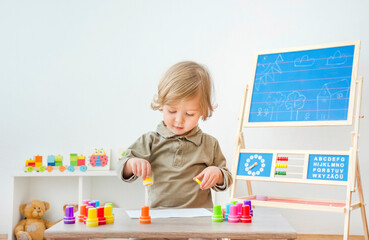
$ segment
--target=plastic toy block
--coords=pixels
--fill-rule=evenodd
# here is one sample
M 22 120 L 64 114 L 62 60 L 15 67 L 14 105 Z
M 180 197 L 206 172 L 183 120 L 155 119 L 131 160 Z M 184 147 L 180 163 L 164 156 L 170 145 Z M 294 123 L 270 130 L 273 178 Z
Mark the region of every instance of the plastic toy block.
M 73 166 L 78 166 L 78 165 L 77 161 L 70 161 L 70 165 Z
M 231 205 L 230 208 L 230 212 L 228 216 L 228 222 L 233 223 L 238 223 L 240 219 L 240 218 L 238 214 L 238 209 L 236 205 Z
M 86 221 L 88 217 L 89 209 L 94 208 L 91 206 L 87 206 L 86 209 L 85 215 L 83 219 L 84 224 L 86 224 Z
M 226 209 L 225 218 L 224 216 L 225 221 L 228 221 L 228 217 L 230 212 L 230 206 L 234 204 L 229 203 L 226 205 Z
M 237 209 L 237 211 L 240 218 L 242 214 L 242 208 L 243 204 L 241 203 L 236 203 Z
M 234 206 L 237 202 L 238 201 L 231 201 L 231 202 Z
M 98 206 L 97 211 L 98 225 L 105 225 L 106 223 L 106 219 L 104 215 L 104 207 L 99 207 Z
M 85 165 L 85 156 L 78 156 L 77 161 L 77 166 L 81 166 Z
M 149 215 L 149 207 L 147 206 L 143 206 L 141 209 L 141 215 L 139 219 L 139 222 L 142 224 L 147 224 L 151 223 L 151 217 Z
M 89 205 L 87 204 L 91 201 L 89 200 L 83 200 L 83 204 Z
M 200 186 L 201 182 L 199 179 L 195 178 L 195 180 Z
M 47 163 L 55 163 L 55 156 L 53 155 L 49 155 L 47 158 Z
M 111 206 L 113 209 L 113 203 L 105 203 L 105 206 L 103 207 L 107 206 Z M 114 216 L 114 213 L 111 214 Z
M 56 156 L 55 157 L 55 166 L 61 166 L 62 164 L 63 156 L 59 155 L 58 155 Z
M 55 166 L 55 162 L 51 162 L 53 163 L 49 163 L 46 165 L 53 167 Z
M 251 200 L 245 200 L 244 203 L 244 205 L 248 205 L 249 206 L 250 214 L 252 217 L 253 215 L 253 210 L 251 204 Z M 257 199 L 257 196 L 256 197 Z
M 250 213 L 250 209 L 248 205 L 243 205 L 242 208 L 242 215 L 240 219 L 241 222 L 244 223 L 251 223 L 252 221 L 252 219 Z
M 213 210 L 212 221 L 215 222 L 223 222 L 223 216 L 221 210 L 221 205 L 214 205 Z
M 86 226 L 89 227 L 94 227 L 98 226 L 97 209 L 95 208 L 89 208 L 88 211 L 88 216 L 86 220 Z
M 95 206 L 96 208 L 100 206 L 100 201 L 98 200 L 94 200 L 91 202 L 95 202 Z
M 73 224 L 75 223 L 74 210 L 74 206 L 67 206 L 65 209 L 64 224 Z
M 75 153 L 70 153 L 70 161 L 77 161 L 78 157 L 79 156 Z
M 92 201 L 88 203 L 88 206 L 92 206 L 92 207 L 96 208 L 96 202 Z
M 143 185 L 146 186 L 152 185 L 153 183 L 153 179 L 152 181 L 151 177 L 147 178 L 145 178 L 144 182 L 143 180 Z
M 35 160 L 27 160 L 26 162 L 26 166 L 30 166 L 35 167 Z
M 113 203 L 105 203 L 105 206 L 109 206 L 113 207 Z
M 87 205 L 85 204 L 83 204 L 80 206 L 78 220 L 79 222 L 83 222 L 83 220 L 86 215 L 86 209 Z
M 35 166 L 37 167 L 41 167 L 42 165 L 42 156 L 37 155 L 36 157 L 35 155 Z
M 112 206 L 105 206 L 104 209 L 104 215 L 106 219 L 106 222 L 107 224 L 114 223 L 114 216 L 112 214 Z

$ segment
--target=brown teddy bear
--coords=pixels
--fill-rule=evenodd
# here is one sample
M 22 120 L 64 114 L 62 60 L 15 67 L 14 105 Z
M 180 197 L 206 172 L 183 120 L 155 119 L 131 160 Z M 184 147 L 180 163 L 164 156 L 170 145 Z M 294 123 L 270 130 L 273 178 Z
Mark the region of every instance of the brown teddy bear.
M 17 240 L 44 240 L 44 231 L 54 225 L 57 222 L 52 222 L 42 219 L 45 214 L 45 212 L 49 209 L 50 205 L 48 202 L 38 200 L 34 200 L 19 206 L 20 213 L 24 215 L 26 219 L 23 220 L 18 223 L 14 230 Z

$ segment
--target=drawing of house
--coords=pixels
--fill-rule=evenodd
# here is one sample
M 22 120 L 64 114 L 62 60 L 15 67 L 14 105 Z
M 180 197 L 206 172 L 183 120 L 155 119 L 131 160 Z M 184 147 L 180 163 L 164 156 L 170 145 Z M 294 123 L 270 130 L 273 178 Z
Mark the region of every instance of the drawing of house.
M 324 84 L 317 96 L 317 120 L 333 120 L 335 115 L 339 114 L 339 111 L 347 111 L 349 99 L 349 95 L 350 83 L 348 79 L 342 79 L 342 80 Z M 333 106 L 333 103 L 339 101 L 340 101 L 339 108 L 337 106 Z

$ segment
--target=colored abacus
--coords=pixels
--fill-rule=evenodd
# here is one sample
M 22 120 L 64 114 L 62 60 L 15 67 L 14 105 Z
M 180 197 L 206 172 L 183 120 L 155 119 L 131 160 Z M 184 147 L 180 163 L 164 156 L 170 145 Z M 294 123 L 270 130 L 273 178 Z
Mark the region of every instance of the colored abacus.
M 295 172 L 280 170 L 276 170 L 279 169 L 287 169 L 288 167 L 293 168 L 303 168 L 303 165 L 290 165 L 292 164 L 287 165 L 286 163 L 276 163 L 275 166 L 275 170 L 274 175 L 277 176 L 297 175 L 302 175 L 303 173 L 299 172 Z M 290 160 L 304 160 L 303 158 L 295 157 L 282 156 L 278 156 L 276 160 L 278 161 L 285 162 L 289 161 Z

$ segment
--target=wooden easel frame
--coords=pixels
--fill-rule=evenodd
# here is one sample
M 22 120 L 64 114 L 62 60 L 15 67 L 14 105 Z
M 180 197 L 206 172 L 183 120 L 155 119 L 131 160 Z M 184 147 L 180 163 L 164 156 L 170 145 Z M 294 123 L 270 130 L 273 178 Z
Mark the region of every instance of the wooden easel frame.
M 309 153 L 315 151 L 281 150 L 254 150 L 246 149 L 243 131 L 246 110 L 246 106 L 250 106 L 248 101 L 252 98 L 250 97 L 248 85 L 245 86 L 238 123 L 234 155 L 233 157 L 232 174 L 234 179 L 234 183 L 231 188 L 231 199 L 239 201 L 248 200 L 253 200 L 252 203 L 255 206 L 286 208 L 306 210 L 312 210 L 332 212 L 339 212 L 344 213 L 345 217 L 344 224 L 344 235 L 343 239 L 347 240 L 349 235 L 351 211 L 360 207 L 362 219 L 365 239 L 369 240 L 369 235 L 368 226 L 364 202 L 362 185 L 358 157 L 358 147 L 360 120 L 363 116 L 361 114 L 361 102 L 363 78 L 357 79 L 355 73 L 352 79 L 351 87 L 353 91 L 351 96 L 355 101 L 350 101 L 354 110 L 352 115 L 353 119 L 354 128 L 351 134 L 351 146 L 349 151 L 342 151 L 342 154 L 348 154 L 350 158 L 347 181 L 343 182 L 331 182 L 315 180 L 312 182 L 306 179 L 299 181 L 286 179 L 282 180 L 278 179 L 246 176 L 238 176 L 237 171 L 240 153 L 250 151 L 263 152 L 296 153 Z M 270 201 L 260 201 L 256 200 L 252 190 L 251 181 L 280 182 L 300 183 L 305 184 L 333 185 L 346 187 L 346 199 L 343 201 L 330 201 L 318 199 L 304 199 L 276 197 L 269 196 L 269 199 L 288 200 L 292 202 Z M 248 196 L 242 197 L 236 197 L 235 194 L 238 180 L 246 181 Z M 352 202 L 352 195 L 357 189 L 359 202 Z M 322 203 L 327 203 L 326 206 L 322 205 L 317 206 L 308 202 L 318 201 Z M 334 151 L 327 151 L 328 154 Z M 306 159 L 305 165 L 308 163 Z M 358 64 L 356 59 L 356 65 Z

